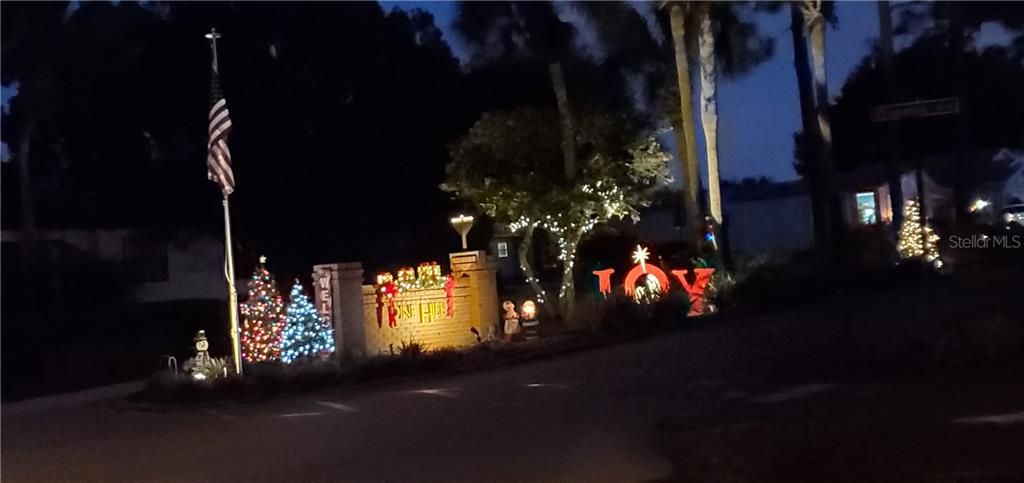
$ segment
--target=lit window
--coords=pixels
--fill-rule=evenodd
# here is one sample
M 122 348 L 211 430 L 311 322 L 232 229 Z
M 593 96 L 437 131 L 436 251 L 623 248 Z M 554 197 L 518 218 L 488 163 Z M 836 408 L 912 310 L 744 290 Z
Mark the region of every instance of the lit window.
M 863 225 L 872 225 L 878 223 L 878 213 L 877 209 L 876 196 L 874 192 L 858 192 L 855 196 L 858 218 L 859 223 Z
M 504 258 L 508 257 L 508 246 L 507 242 L 497 242 L 497 253 L 499 258 Z

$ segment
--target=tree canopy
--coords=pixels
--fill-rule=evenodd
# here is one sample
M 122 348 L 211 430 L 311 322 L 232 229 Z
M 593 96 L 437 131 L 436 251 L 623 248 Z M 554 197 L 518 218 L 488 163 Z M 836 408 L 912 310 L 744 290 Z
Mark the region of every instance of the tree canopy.
M 274 255 L 292 273 L 304 273 L 312 256 L 319 260 L 361 259 L 371 263 L 443 256 L 448 240 L 443 237 L 413 237 L 408 234 L 446 226 L 447 197 L 435 188 L 442 179 L 448 144 L 469 127 L 485 106 L 497 103 L 481 77 L 464 75 L 428 12 L 383 11 L 377 3 L 198 3 L 76 2 L 72 9 L 68 4 L 5 3 L 3 19 L 3 83 L 18 82 L 19 90 L 4 117 L 3 140 L 18 154 L 19 131 L 30 118 L 37 121 L 30 160 L 39 222 L 43 227 L 193 227 L 220 234 L 219 191 L 206 180 L 205 149 L 210 79 L 210 49 L 203 34 L 213 27 L 224 34 L 219 44 L 222 83 L 235 126 L 230 140 L 238 189 L 232 196 L 236 239 L 245 248 Z M 18 226 L 18 191 L 4 163 L 3 216 L 4 227 Z M 305 239 L 306 252 L 297 255 L 291 245 L 296 238 Z
M 1001 48 L 991 48 L 980 51 L 972 50 L 965 52 L 965 73 L 961 115 L 968 116 L 969 135 L 973 146 L 979 149 L 1018 148 L 1024 145 L 1024 89 L 1024 66 L 1015 61 L 1011 51 Z M 836 157 L 840 170 L 850 170 L 863 165 L 883 161 L 882 140 L 884 125 L 871 122 L 870 111 L 873 106 L 890 103 L 884 96 L 884 80 L 875 56 L 865 58 L 847 80 L 830 112 L 833 123 Z M 956 96 L 954 80 L 951 76 L 946 45 L 937 37 L 926 37 L 894 56 L 892 80 L 895 98 L 903 102 Z M 953 152 L 956 148 L 955 121 L 952 116 L 944 116 L 899 123 L 900 136 L 898 159 L 909 161 Z M 806 155 L 802 136 L 798 136 L 796 169 L 801 173 Z
M 521 108 L 515 110 L 486 113 L 452 148 L 447 179 L 441 188 L 471 200 L 498 221 L 510 223 L 526 219 L 564 219 L 563 224 L 633 215 L 635 206 L 642 203 L 649 188 L 667 181 L 666 155 L 653 137 L 653 132 L 646 130 L 636 120 L 620 114 L 596 111 L 579 114 L 578 146 L 583 160 L 579 179 L 571 183 L 559 176 L 559 141 L 557 129 L 557 114 L 551 109 Z
M 657 142 L 650 127 L 637 116 L 588 106 L 577 113 L 576 139 L 580 162 L 577 174 L 571 181 L 560 175 L 561 144 L 558 113 L 553 109 L 527 108 L 487 113 L 452 147 L 447 177 L 442 189 L 474 203 L 484 212 L 497 220 L 508 224 L 513 231 L 523 231 L 524 243 L 520 249 L 520 262 L 531 285 L 542 301 L 545 293 L 533 276 L 528 254 L 534 228 L 542 228 L 552 235 L 559 248 L 559 258 L 562 262 L 562 281 L 559 297 L 564 310 L 571 310 L 574 293 L 574 263 L 579 242 L 598 223 L 613 219 L 636 215 L 636 208 L 649 202 L 653 190 L 668 181 L 667 166 L 668 156 Z

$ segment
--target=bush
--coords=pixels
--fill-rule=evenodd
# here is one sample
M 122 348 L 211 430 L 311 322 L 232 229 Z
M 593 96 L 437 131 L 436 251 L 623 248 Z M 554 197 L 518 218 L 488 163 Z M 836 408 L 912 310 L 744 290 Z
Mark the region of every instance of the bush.
M 723 269 L 717 269 L 714 273 L 705 290 L 704 296 L 706 303 L 706 310 L 713 312 L 732 305 L 735 295 L 735 288 L 737 284 L 736 278 L 728 271 Z
M 571 331 L 585 331 L 595 333 L 600 331 L 601 319 L 606 301 L 600 298 L 594 297 L 586 297 L 577 301 L 571 314 L 565 321 L 566 328 Z
M 679 290 L 672 290 L 652 305 L 652 317 L 650 322 L 654 324 L 663 324 L 685 319 L 690 309 L 689 295 L 685 291 Z
M 402 341 L 399 347 L 399 351 L 398 352 L 400 356 L 408 358 L 417 358 L 421 356 L 425 353 L 427 348 L 426 344 L 421 343 L 413 340 Z
M 755 309 L 778 308 L 788 308 L 823 295 L 829 289 L 825 279 L 816 269 L 813 262 L 794 259 L 784 261 L 780 259 L 762 259 L 761 262 L 741 269 L 737 269 L 736 282 L 733 292 L 733 303 Z

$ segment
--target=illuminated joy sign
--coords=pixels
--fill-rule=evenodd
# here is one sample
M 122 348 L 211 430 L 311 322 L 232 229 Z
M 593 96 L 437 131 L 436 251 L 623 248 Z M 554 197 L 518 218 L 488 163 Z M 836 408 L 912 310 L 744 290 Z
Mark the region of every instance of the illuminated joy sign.
M 670 286 L 670 281 L 667 274 L 658 266 L 646 264 L 649 255 L 647 249 L 638 245 L 632 256 L 636 265 L 627 273 L 623 283 L 625 294 L 639 301 L 645 296 L 656 297 L 667 292 Z M 692 283 L 687 280 L 688 269 L 679 269 L 671 270 L 670 274 L 675 277 L 689 296 L 690 306 L 688 315 L 700 315 L 704 313 L 704 292 L 715 270 L 714 268 L 694 268 L 694 279 Z M 607 297 L 611 292 L 611 277 L 615 270 L 611 268 L 592 272 L 599 279 L 599 291 Z

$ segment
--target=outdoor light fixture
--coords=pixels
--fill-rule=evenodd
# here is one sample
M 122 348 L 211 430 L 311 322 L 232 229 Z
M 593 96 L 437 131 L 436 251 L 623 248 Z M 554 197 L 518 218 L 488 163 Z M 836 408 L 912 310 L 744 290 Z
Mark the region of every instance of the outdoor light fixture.
M 453 227 L 461 236 L 462 247 L 463 251 L 467 249 L 467 236 L 473 225 L 474 219 L 472 216 L 468 216 L 460 213 L 459 215 L 450 219 L 450 221 Z

